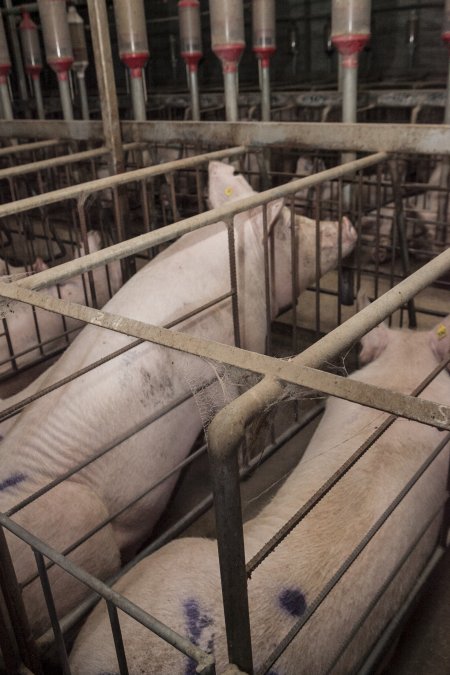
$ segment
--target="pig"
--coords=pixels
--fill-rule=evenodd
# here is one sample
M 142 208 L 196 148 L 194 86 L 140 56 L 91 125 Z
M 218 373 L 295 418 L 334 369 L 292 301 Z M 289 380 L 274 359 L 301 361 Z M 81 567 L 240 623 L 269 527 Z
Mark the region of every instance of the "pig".
M 38 309 L 34 312 L 29 306 L 21 305 L 16 305 L 12 314 L 7 317 L 7 327 L 16 364 L 19 367 L 31 362 L 37 358 L 43 353 L 49 353 L 66 344 L 68 340 L 60 335 L 65 329 L 63 321 L 60 316 L 53 313 Z M 75 302 L 92 304 L 92 297 L 87 275 L 84 283 L 81 276 L 74 277 L 57 286 L 48 287 L 44 292 L 50 295 Z M 122 283 L 120 262 L 113 262 L 108 266 L 110 287 L 108 283 L 108 277 L 104 268 L 97 268 L 93 273 L 97 304 L 101 307 L 112 293 L 116 292 Z M 0 372 L 6 372 L 11 369 L 10 352 L 6 337 L 0 341 Z M 88 236 L 88 244 L 90 253 L 99 250 L 101 242 L 100 234 L 96 231 L 89 231 Z M 48 268 L 41 258 L 37 258 L 33 266 L 33 271 L 38 272 Z M 73 320 L 66 320 L 67 331 L 81 325 Z M 52 340 L 47 344 L 43 345 L 42 350 L 37 346 L 38 342 L 46 342 Z M 16 268 L 11 268 L 11 281 L 17 272 Z M 79 254 L 84 255 L 84 249 L 81 245 Z M 73 339 L 74 334 L 69 332 L 68 339 Z M 36 323 L 38 327 L 40 339 L 37 332 Z
M 319 593 L 443 438 L 438 429 L 399 418 L 254 572 L 248 584 L 254 668 L 259 671 L 275 647 L 315 601 Z M 279 675 L 319 675 L 329 671 L 342 645 L 349 645 L 331 672 L 343 675 L 355 671 L 384 626 L 390 621 L 425 564 L 437 540 L 441 516 L 433 517 L 445 499 L 449 452 L 447 445 L 351 566 L 270 671 Z M 137 564 L 115 584 L 114 589 L 207 652 L 215 654 L 216 672 L 222 672 L 228 662 L 216 542 L 200 538 L 181 538 L 170 543 Z M 244 528 L 246 560 L 251 559 L 388 417 L 385 413 L 336 398 L 329 398 L 322 418 L 303 457 L 274 498 Z M 385 323 L 375 328 L 362 339 L 361 368 L 349 378 L 409 395 L 449 350 L 450 316 L 431 331 L 390 330 Z M 119 617 L 130 675 L 153 673 L 180 675 L 195 672 L 195 663 L 123 613 Z M 75 642 L 70 659 L 72 675 L 94 675 L 118 670 L 111 629 L 103 602 L 92 611 Z M 429 519 L 430 527 L 362 627 L 353 636 L 351 631 Z M 420 396 L 449 406 L 450 402 L 450 376 L 444 369 Z
M 15 515 L 19 523 L 61 551 L 106 517 L 121 509 L 174 467 L 187 455 L 203 424 L 190 392 L 189 381 L 208 382 L 216 371 L 208 362 L 146 342 L 29 405 L 15 420 L 1 444 L 0 487 L 0 511 L 4 511 L 31 493 L 115 441 L 148 418 L 172 405 L 183 395 L 188 398 L 51 491 Z M 221 222 L 185 235 L 158 255 L 137 273 L 107 303 L 103 310 L 157 325 L 168 324 L 230 291 L 228 236 L 226 225 Z M 117 570 L 151 531 L 168 500 L 177 479 L 177 472 L 69 555 L 72 561 L 104 579 Z M 261 208 L 235 217 L 235 237 L 241 345 L 246 349 L 264 352 L 266 337 L 264 266 Z M 128 337 L 90 325 L 84 328 L 41 382 L 44 387 L 131 343 Z M 280 199 L 268 205 L 268 224 L 272 233 L 275 264 L 272 307 L 274 315 L 290 296 L 290 228 L 282 215 L 283 203 Z M 228 344 L 235 343 L 230 297 L 177 325 L 176 329 Z M 59 615 L 71 610 L 85 591 L 77 583 L 54 568 L 49 572 Z M 38 584 L 32 581 L 23 591 L 32 630 L 38 634 L 49 625 Z M 20 542 L 11 537 L 10 545 L 19 580 L 24 581 L 34 569 L 33 554 Z M 300 274 L 300 293 L 313 280 L 315 246 L 310 244 L 299 227 L 299 258 L 311 275 Z M 336 264 L 338 225 L 327 224 L 323 239 L 322 272 Z M 347 220 L 342 225 L 342 245 L 344 254 L 352 250 L 357 235 Z M 221 174 L 215 165 L 210 166 L 210 195 L 220 190 Z

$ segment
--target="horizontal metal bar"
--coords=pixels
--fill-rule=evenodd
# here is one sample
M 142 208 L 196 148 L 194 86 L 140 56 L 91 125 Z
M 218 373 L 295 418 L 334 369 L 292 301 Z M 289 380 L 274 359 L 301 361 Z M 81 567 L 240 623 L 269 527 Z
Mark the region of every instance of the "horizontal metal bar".
M 372 123 L 362 124 L 287 122 L 193 122 L 183 121 L 177 122 L 165 120 L 144 122 L 126 121 L 120 123 L 124 140 L 131 141 L 141 140 L 156 143 L 176 142 L 190 144 L 201 142 L 228 145 L 291 145 L 301 149 L 370 152 L 378 151 L 432 154 L 450 154 L 450 127 L 443 125 L 424 125 Z M 101 122 L 46 120 L 40 120 L 37 126 L 34 121 L 22 120 L 3 120 L 0 132 L 0 137 L 53 138 L 57 137 L 75 140 L 95 140 L 104 139 Z
M 219 343 L 123 317 L 65 301 L 22 288 L 15 284 L 6 284 L 0 281 L 0 295 L 83 321 L 101 327 L 187 353 L 221 362 L 297 385 L 319 390 L 352 401 L 443 429 L 450 429 L 450 407 L 430 401 L 415 398 L 363 383 L 313 369 L 302 365 L 300 359 L 306 352 L 291 361 L 279 360 L 269 356 L 258 354 L 229 345 Z M 335 335 L 345 332 L 345 323 L 307 350 L 309 354 L 315 350 L 319 360 L 324 352 L 323 344 L 329 344 L 331 338 L 334 349 L 339 342 Z M 438 269 L 438 275 L 450 267 L 450 248 L 422 269 Z M 352 319 L 361 323 L 361 312 Z M 362 335 L 366 331 L 363 326 Z M 376 320 L 374 325 L 380 322 Z
M 44 271 L 16 281 L 16 285 L 28 288 L 40 289 L 64 280 L 99 266 L 127 256 L 136 254 L 202 227 L 222 221 L 228 221 L 239 213 L 264 205 L 273 200 L 290 196 L 302 189 L 321 184 L 325 181 L 340 178 L 348 174 L 378 164 L 387 158 L 386 153 L 376 153 L 367 157 L 334 167 L 307 177 L 296 180 L 260 193 L 256 193 L 170 225 L 144 234 L 70 261 Z M 122 174 L 18 201 L 11 204 L 0 205 L 0 217 L 28 209 L 32 201 L 34 206 L 58 201 L 69 192 L 75 194 L 93 190 L 92 185 L 97 190 L 134 180 L 136 175 L 140 177 L 165 173 L 169 167 L 185 166 L 188 161 L 192 166 L 208 160 L 243 153 L 246 148 L 232 148 L 227 150 L 176 161 Z
M 0 205 L 0 218 L 62 201 L 68 199 L 73 199 L 96 192 L 125 185 L 129 183 L 151 178 L 168 172 L 197 166 L 208 161 L 237 156 L 246 152 L 246 147 L 234 147 L 222 150 L 173 161 L 118 174 L 105 178 L 98 179 L 35 196 Z
M 69 574 L 89 588 L 110 602 L 177 649 L 197 662 L 201 667 L 206 668 L 214 663 L 213 657 L 202 650 L 188 640 L 171 629 L 154 617 L 109 587 L 104 583 L 92 575 L 84 571 L 62 555 L 5 515 L 0 512 L 0 524 L 31 547 L 52 561 Z
M 109 154 L 109 150 L 104 146 L 81 152 L 54 157 L 39 161 L 5 168 L 0 170 L 0 179 L 7 179 L 26 174 L 36 172 L 43 170 L 90 160 Z M 123 147 L 124 151 L 136 150 L 146 146 L 141 142 L 126 143 Z
M 28 143 L 24 143 L 12 146 L 0 148 L 0 157 L 16 154 L 23 152 L 30 152 L 42 149 L 49 148 L 63 144 L 67 144 L 68 139 L 63 140 L 61 139 L 52 139 L 50 140 L 39 141 Z
M 0 170 L 0 180 L 11 178 L 29 173 L 59 166 L 65 166 L 65 165 L 92 159 L 108 154 L 108 150 L 105 146 L 95 149 L 54 157 L 39 161 L 5 168 Z

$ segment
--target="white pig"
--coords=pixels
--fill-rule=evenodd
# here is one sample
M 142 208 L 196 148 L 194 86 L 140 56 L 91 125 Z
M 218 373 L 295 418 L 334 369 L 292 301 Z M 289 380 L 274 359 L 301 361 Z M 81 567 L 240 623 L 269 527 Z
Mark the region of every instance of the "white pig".
M 6 320 L 13 353 L 16 358 L 16 365 L 20 367 L 38 358 L 40 354 L 51 352 L 66 344 L 66 338 L 60 337 L 65 328 L 61 317 L 53 313 L 38 309 L 34 312 L 29 306 L 17 304 Z M 85 275 L 85 284 L 81 276 L 74 277 L 57 286 L 49 286 L 44 292 L 49 295 L 78 303 L 85 303 L 92 304 L 92 296 L 87 275 Z M 116 292 L 122 283 L 120 262 L 113 262 L 108 266 L 110 286 L 105 268 L 98 268 L 93 271 L 93 276 L 97 303 L 99 307 L 103 306 L 112 293 Z M 11 369 L 10 356 L 10 349 L 5 335 L 0 341 L 0 372 L 5 372 Z M 89 231 L 88 236 L 88 244 L 90 253 L 101 249 L 100 234 L 96 231 Z M 33 270 L 39 272 L 48 267 L 39 257 L 33 266 Z M 80 322 L 68 319 L 65 324 L 68 331 L 80 325 Z M 10 268 L 11 281 L 17 272 L 23 268 Z M 51 341 L 44 345 L 42 353 L 37 343 Z M 80 255 L 84 255 L 84 248 L 80 246 Z M 69 332 L 68 339 L 73 339 L 74 334 Z
M 1 444 L 0 507 L 1 512 L 46 483 L 116 441 L 118 437 L 190 392 L 188 379 L 207 380 L 215 374 L 213 368 L 203 361 L 146 342 L 34 403 L 20 414 Z M 21 511 L 16 520 L 61 551 L 105 517 L 128 504 L 186 456 L 201 428 L 201 418 L 191 397 L 76 475 Z M 144 267 L 107 303 L 103 310 L 160 326 L 172 321 L 229 292 L 230 283 L 227 227 L 222 222 L 183 236 Z M 248 350 L 264 351 L 266 338 L 264 262 L 261 209 L 235 217 L 236 253 L 241 345 Z M 166 504 L 176 480 L 176 473 L 69 556 L 78 564 L 104 578 L 118 568 L 121 555 L 127 556 L 148 535 Z M 90 325 L 85 327 L 41 383 L 45 386 L 132 342 L 128 337 Z M 290 295 L 291 284 L 289 276 L 290 232 L 284 218 L 278 218 L 283 202 L 277 201 L 269 205 L 268 220 L 273 232 L 275 260 L 286 267 L 276 271 L 273 292 L 274 314 Z M 230 297 L 176 326 L 181 330 L 227 344 L 235 342 Z M 53 568 L 50 572 L 59 614 L 67 612 L 83 594 L 83 588 Z M 33 629 L 38 633 L 48 625 L 37 582 L 26 588 L 24 596 Z M 314 277 L 314 246 L 307 243 L 300 226 L 299 239 L 300 266 L 310 271 L 300 277 L 300 293 Z M 327 223 L 321 259 L 323 273 L 336 264 L 338 226 Z M 11 538 L 11 548 L 19 579 L 24 580 L 34 568 L 33 557 L 25 546 Z M 356 233 L 347 220 L 342 229 L 344 255 L 354 247 Z M 220 178 L 212 165 L 209 192 L 213 193 Z
M 323 588 L 444 436 L 438 429 L 399 418 L 327 495 L 253 573 L 248 585 L 254 667 L 260 668 L 276 646 L 313 603 Z M 448 447 L 438 457 L 336 586 L 270 671 L 274 675 L 323 675 L 382 585 L 445 497 L 448 464 Z M 205 539 L 177 539 L 136 565 L 113 588 L 206 651 L 214 653 L 219 674 L 227 663 L 226 643 L 216 543 Z M 324 415 L 300 463 L 270 503 L 245 526 L 245 548 L 248 561 L 381 424 L 387 414 L 349 402 L 330 397 Z M 383 323 L 363 338 L 362 362 L 367 364 L 350 378 L 408 394 L 433 370 L 449 346 L 450 317 L 429 333 L 404 330 L 390 330 Z M 344 675 L 356 671 L 356 667 L 399 606 L 435 546 L 441 518 L 437 516 L 398 575 L 332 671 Z M 130 675 L 145 673 L 180 675 L 195 673 L 195 663 L 123 613 L 119 615 Z M 91 614 L 77 638 L 71 656 L 71 673 L 78 675 L 118 672 L 110 625 L 103 602 Z M 450 405 L 450 375 L 444 370 L 424 391 L 422 397 Z

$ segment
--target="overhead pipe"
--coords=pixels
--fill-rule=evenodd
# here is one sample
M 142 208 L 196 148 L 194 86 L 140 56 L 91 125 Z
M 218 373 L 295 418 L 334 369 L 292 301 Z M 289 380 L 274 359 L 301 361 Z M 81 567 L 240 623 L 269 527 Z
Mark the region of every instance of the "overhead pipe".
M 200 121 L 200 109 L 198 83 L 198 64 L 203 55 L 200 16 L 200 4 L 199 0 L 179 0 L 178 7 L 180 34 L 180 49 L 181 55 L 185 62 L 187 67 L 191 100 L 192 118 L 195 121 Z
M 3 17 L 0 13 L 0 95 L 2 107 L 2 117 L 5 119 L 13 119 L 13 114 L 11 102 L 8 85 L 8 79 L 11 69 L 11 61 L 9 53 L 5 30 L 3 21 Z
M 39 119 L 45 119 L 45 115 L 40 78 L 40 74 L 43 67 L 42 56 L 39 41 L 38 28 L 32 19 L 28 11 L 22 10 L 22 19 L 19 26 L 24 62 L 25 71 L 32 80 L 37 111 L 37 115 Z
M 64 120 L 69 121 L 73 120 L 73 111 L 69 83 L 69 72 L 74 60 L 67 19 L 65 0 L 38 0 L 38 4 L 44 41 L 47 63 L 57 76 Z
M 357 123 L 357 89 L 358 67 L 358 55 L 369 41 L 370 33 L 371 0 L 332 0 L 332 41 L 340 54 L 342 98 L 342 123 Z M 342 273 L 340 287 L 340 298 L 342 303 L 346 305 L 352 305 L 354 301 L 354 276 L 350 267 L 345 267 Z M 350 210 L 352 195 L 352 186 L 350 182 L 343 187 L 342 199 L 344 212 Z M 343 164 L 356 160 L 356 153 L 342 153 L 341 160 Z
M 82 119 L 89 120 L 90 118 L 87 93 L 85 77 L 85 72 L 89 63 L 86 41 L 84 22 L 82 18 L 76 10 L 75 6 L 71 5 L 68 10 L 67 18 L 74 59 L 72 67 L 77 76 L 78 88 L 80 99 L 82 115 Z
M 143 70 L 149 58 L 149 53 L 144 5 L 143 0 L 114 0 L 114 8 L 120 57 L 123 63 L 129 68 L 134 119 L 140 121 L 146 121 L 146 111 L 145 92 L 143 76 Z
M 226 120 L 232 122 L 238 121 L 238 65 L 245 47 L 243 7 L 242 0 L 209 0 L 213 52 L 221 60 L 224 79 Z
M 448 191 L 448 179 L 450 171 L 449 161 L 446 157 L 442 162 L 441 168 L 440 187 L 444 189 L 438 195 L 438 212 L 437 217 L 439 223 L 447 223 L 448 200 L 449 198 Z M 447 46 L 450 57 L 450 0 L 446 0 L 445 4 L 443 24 L 441 37 L 443 42 Z M 450 58 L 449 63 L 447 83 L 447 92 L 443 124 L 450 125 Z M 438 230 L 438 237 L 441 243 L 445 243 L 446 237 L 446 228 L 441 226 Z
M 257 56 L 260 66 L 261 104 L 261 113 L 262 121 L 270 121 L 271 117 L 270 63 L 270 59 L 276 51 L 276 41 L 275 0 L 253 0 L 252 7 L 253 51 Z

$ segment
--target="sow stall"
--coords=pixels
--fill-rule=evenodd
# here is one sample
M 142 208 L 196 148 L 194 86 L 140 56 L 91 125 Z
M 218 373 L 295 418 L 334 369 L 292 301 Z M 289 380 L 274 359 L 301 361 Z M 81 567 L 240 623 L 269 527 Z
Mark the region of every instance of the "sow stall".
M 273 437 L 264 452 L 264 458 L 317 414 L 305 401 L 304 388 L 357 401 L 391 413 L 449 430 L 448 408 L 386 391 L 380 392 L 318 369 L 345 352 L 365 333 L 400 307 L 400 325 L 406 309 L 411 324 L 428 325 L 446 314 L 446 275 L 450 267 L 448 249 L 435 258 L 438 249 L 431 247 L 414 259 L 414 244 L 409 248 L 401 218 L 394 219 L 391 255 L 386 265 L 373 256 L 381 223 L 381 208 L 389 201 L 383 190 L 396 191 L 382 173 L 393 156 L 379 152 L 289 183 L 284 175 L 281 184 L 264 192 L 153 230 L 142 199 L 143 233 L 129 239 L 119 197 L 112 200 L 117 223 L 123 233 L 112 246 L 0 287 L 3 298 L 25 303 L 135 338 L 127 350 L 146 340 L 252 374 L 265 379 L 222 410 L 208 428 L 208 447 L 214 493 L 230 662 L 244 672 L 252 672 L 251 643 L 248 629 L 247 574 L 268 555 L 277 542 L 272 542 L 245 569 L 239 489 L 238 451 L 250 422 L 283 398 L 283 382 L 299 388 L 299 400 L 288 429 L 271 430 Z M 153 255 L 153 251 L 183 234 L 223 220 L 228 226 L 231 288 L 225 297 L 213 298 L 208 306 L 196 308 L 199 313 L 224 300 L 232 304 L 235 336 L 239 336 L 233 220 L 238 213 L 263 206 L 265 259 L 266 315 L 270 324 L 269 235 L 267 231 L 267 203 L 284 196 L 291 213 L 292 243 L 295 239 L 295 210 L 302 207 L 319 222 L 327 208 L 339 221 L 348 212 L 360 235 L 353 259 L 346 263 L 338 256 L 338 273 L 320 280 L 320 268 L 313 288 L 307 292 L 312 300 L 296 303 L 294 291 L 291 314 L 283 323 L 292 325 L 293 352 L 297 351 L 299 333 L 306 332 L 305 346 L 325 332 L 332 331 L 292 361 L 284 361 L 193 337 L 176 331 L 176 326 L 156 327 L 35 292 L 119 259 L 127 276 Z M 69 672 L 64 636 L 96 600 L 88 599 L 68 617 L 56 619 L 47 570 L 53 563 L 107 600 L 121 674 L 128 672 L 126 662 L 127 645 L 122 643 L 116 608 L 126 612 L 199 663 L 200 672 L 214 672 L 213 657 L 116 593 L 102 580 L 93 577 L 70 562 L 70 552 L 82 542 L 74 541 L 68 551 L 57 551 L 14 522 L 14 516 L 24 502 L 1 516 L 2 526 L 20 537 L 36 551 L 37 571 L 45 593 L 53 630 L 27 641 L 26 618 L 4 541 L 2 548 L 3 594 L 9 617 L 2 616 L 2 650 L 12 669 L 22 662 L 31 672 L 39 672 L 40 651 L 56 640 L 62 671 Z M 195 170 L 213 159 L 237 159 L 248 153 L 249 148 L 241 145 L 101 179 L 1 205 L 0 216 L 5 217 L 46 205 L 75 203 L 79 218 L 74 237 L 86 235 L 86 207 L 90 195 L 133 185 L 133 194 L 141 194 L 142 185 L 154 177 L 167 174 L 176 176 L 169 194 L 178 212 L 177 169 L 192 170 L 198 206 L 204 200 Z M 206 497 L 176 525 L 139 553 L 139 559 L 184 530 L 191 521 L 211 505 L 211 496 Z M 343 319 L 354 312 L 341 302 L 363 285 L 377 301 L 344 323 Z M 351 467 L 346 465 L 316 496 L 313 503 L 299 506 L 298 516 L 279 533 L 279 542 L 300 522 L 320 499 Z M 427 170 L 419 188 L 414 180 L 402 185 L 416 201 L 446 188 L 429 186 Z M 0 420 L 6 420 L 49 391 L 42 390 L 3 410 Z M 29 503 L 85 467 L 83 463 L 25 500 Z M 374 211 L 375 235 L 368 240 L 362 229 L 362 216 Z M 316 190 L 334 180 L 331 202 L 323 205 Z M 432 134 L 423 134 L 414 149 L 429 154 Z M 331 588 L 329 584 L 296 627 L 298 631 Z M 442 536 L 425 572 L 442 553 L 446 526 L 442 525 Z M 241 478 L 260 462 L 257 451 L 241 470 Z M 145 127 L 132 127 L 140 143 L 147 142 Z M 344 205 L 347 184 L 353 187 L 352 205 Z M 166 411 L 152 411 L 143 424 L 148 425 Z M 88 464 L 113 448 L 109 447 L 96 449 Z M 295 250 L 291 253 L 294 290 L 297 269 Z M 432 293 L 414 297 L 439 279 L 439 287 L 432 287 Z M 431 457 L 437 456 L 446 445 L 447 435 Z M 183 462 L 183 466 L 205 451 L 204 447 Z M 274 653 L 275 660 L 287 643 L 279 645 Z M 342 575 L 359 553 L 354 551 Z M 409 152 L 409 147 L 394 147 L 394 151 Z M 438 295 L 444 303 L 429 302 Z M 88 369 L 101 368 L 101 363 L 93 363 Z M 180 471 L 180 465 L 172 468 L 171 475 Z M 178 129 L 177 142 L 184 142 Z M 118 353 L 108 355 L 108 360 L 118 357 Z M 410 256 L 416 269 L 411 273 Z M 84 370 L 71 377 L 83 377 Z M 270 672 L 271 663 L 261 672 Z M 319 228 L 316 247 L 320 248 Z M 242 126 L 237 135 L 246 133 Z M 307 129 L 314 136 L 314 127 Z

